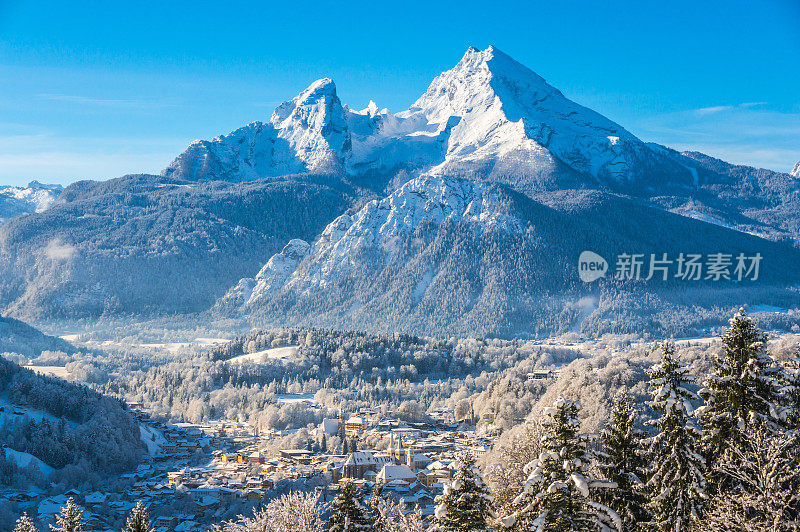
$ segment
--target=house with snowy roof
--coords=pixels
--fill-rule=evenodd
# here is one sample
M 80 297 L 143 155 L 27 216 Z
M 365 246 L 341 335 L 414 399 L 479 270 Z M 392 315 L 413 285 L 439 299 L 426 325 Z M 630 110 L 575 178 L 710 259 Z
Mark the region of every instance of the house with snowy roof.
M 400 465 L 386 464 L 376 476 L 376 483 L 381 485 L 396 481 L 403 481 L 409 483 L 416 481 L 416 474 L 406 465 Z

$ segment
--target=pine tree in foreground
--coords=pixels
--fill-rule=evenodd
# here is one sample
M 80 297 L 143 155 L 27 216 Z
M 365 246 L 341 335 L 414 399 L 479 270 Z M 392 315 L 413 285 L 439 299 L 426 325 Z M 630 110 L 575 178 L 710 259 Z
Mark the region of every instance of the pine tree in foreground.
M 61 510 L 60 514 L 56 516 L 56 520 L 57 526 L 50 525 L 51 530 L 54 532 L 83 532 L 84 523 L 82 515 L 83 511 L 79 506 L 75 504 L 73 498 L 69 498 L 66 503 L 66 504 Z
M 717 495 L 709 505 L 708 515 L 703 524 L 704 528 L 722 532 L 758 532 L 762 531 L 779 532 L 800 530 L 800 492 L 798 486 L 800 479 L 800 466 L 797 461 L 800 436 L 794 431 L 774 434 L 764 422 L 758 421 L 752 425 L 748 438 L 740 445 L 731 447 L 719 458 L 718 465 L 719 470 L 734 479 L 740 488 Z
M 646 486 L 650 496 L 650 509 L 660 530 L 678 532 L 688 529 L 694 521 L 702 517 L 706 495 L 705 461 L 699 452 L 699 442 L 702 432 L 693 422 L 691 401 L 700 399 L 684 386 L 693 380 L 686 369 L 675 358 L 675 348 L 673 343 L 665 343 L 662 347 L 662 361 L 651 369 L 649 383 L 651 388 L 652 400 L 649 404 L 660 417 L 649 423 L 657 428 L 657 433 L 647 440 L 648 444 L 647 459 L 650 464 L 650 476 Z
M 776 430 L 786 419 L 779 402 L 779 395 L 781 371 L 764 349 L 767 337 L 741 309 L 729 322 L 730 326 L 722 338 L 722 352 L 714 361 L 714 370 L 708 377 L 699 393 L 706 403 L 696 412 L 703 429 L 703 447 L 709 468 L 713 468 L 715 461 L 729 448 L 742 444 L 747 438 L 748 428 L 753 420 L 760 419 Z
M 488 488 L 483 481 L 475 465 L 475 460 L 470 453 L 462 453 L 458 459 L 458 468 L 454 475 L 453 479 L 444 486 L 444 494 L 438 497 L 438 504 L 435 511 L 435 530 L 446 532 L 461 532 L 482 531 L 488 529 L 488 522 L 495 517 L 492 508 L 492 497 Z
M 32 520 L 28 517 L 27 513 L 23 513 L 17 520 L 14 527 L 13 532 L 39 532 Z
M 616 487 L 613 483 L 589 477 L 590 456 L 587 449 L 586 437 L 578 433 L 579 423 L 577 417 L 578 407 L 575 402 L 567 400 L 562 396 L 555 401 L 553 407 L 545 409 L 546 420 L 543 424 L 546 431 L 543 441 L 544 451 L 524 468 L 529 475 L 522 493 L 513 501 L 519 509 L 512 515 L 499 520 L 502 526 L 520 531 L 529 530 L 540 532 L 549 531 L 622 531 L 621 519 L 612 509 L 598 501 L 597 491 Z
M 125 532 L 152 532 L 153 530 L 149 519 L 149 515 L 145 506 L 142 501 L 138 501 L 128 517 L 125 528 Z
M 782 370 L 781 389 L 780 393 L 783 406 L 786 413 L 786 417 L 791 427 L 800 431 L 800 346 L 798 346 L 785 364 Z
M 376 485 L 370 498 L 369 505 L 370 520 L 373 532 L 390 532 L 391 530 L 386 506 L 382 494 L 382 485 Z
M 329 522 L 329 528 L 330 532 L 346 532 L 362 530 L 369 530 L 371 526 L 369 510 L 362 504 L 359 494 L 354 485 L 351 481 L 345 481 L 341 483 L 340 492 L 331 504 L 331 516 Z
M 642 456 L 645 434 L 635 426 L 638 413 L 629 395 L 621 392 L 615 399 L 611 411 L 611 418 L 601 433 L 602 452 L 597 453 L 598 465 L 605 478 L 616 484 L 616 488 L 601 491 L 599 499 L 617 512 L 622 520 L 624 530 L 635 530 L 650 519 L 650 515 L 646 508 L 647 500 L 643 492 L 646 465 Z
M 293 491 L 272 500 L 262 509 L 249 518 L 240 517 L 238 521 L 224 523 L 211 529 L 218 532 L 322 532 L 324 528 L 321 517 L 323 508 L 318 494 L 299 491 Z

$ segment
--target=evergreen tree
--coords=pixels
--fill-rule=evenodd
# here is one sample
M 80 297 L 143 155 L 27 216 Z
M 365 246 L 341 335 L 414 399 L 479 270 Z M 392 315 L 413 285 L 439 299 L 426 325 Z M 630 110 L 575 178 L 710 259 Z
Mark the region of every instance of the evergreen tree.
M 650 495 L 650 507 L 659 530 L 678 532 L 689 529 L 692 521 L 702 517 L 706 495 L 705 460 L 699 453 L 699 443 L 702 432 L 693 422 L 691 401 L 699 399 L 696 394 L 686 389 L 685 385 L 693 381 L 687 370 L 675 358 L 675 348 L 673 343 L 665 343 L 662 347 L 662 360 L 650 371 L 650 382 L 652 401 L 648 404 L 661 416 L 649 423 L 657 428 L 657 433 L 648 440 L 647 458 L 650 465 L 650 477 L 646 485 Z
M 60 514 L 56 516 L 56 520 L 57 526 L 50 525 L 52 532 L 82 532 L 84 524 L 82 516 L 83 510 L 74 502 L 73 498 L 69 498 L 66 503 L 66 504 L 61 510 Z
M 391 532 L 391 524 L 386 514 L 386 510 L 382 495 L 383 490 L 381 485 L 376 485 L 370 499 L 369 510 L 371 526 L 374 532 Z
M 331 516 L 329 522 L 329 532 L 347 532 L 361 530 L 369 530 L 371 526 L 369 509 L 365 508 L 360 499 L 360 495 L 351 481 L 343 481 L 340 485 L 340 492 L 331 504 Z
M 148 513 L 146 508 L 142 501 L 138 501 L 129 516 L 126 523 L 125 532 L 152 532 L 153 528 L 150 522 Z
M 28 517 L 27 513 L 23 513 L 17 520 L 14 528 L 12 532 L 39 532 L 32 520 Z
M 600 492 L 599 500 L 615 510 L 621 518 L 625 530 L 636 530 L 640 524 L 649 521 L 649 513 L 646 508 L 647 500 L 643 492 L 646 464 L 642 456 L 645 434 L 635 426 L 638 413 L 633 402 L 628 394 L 621 393 L 615 398 L 611 412 L 611 419 L 601 433 L 602 452 L 598 452 L 598 466 L 605 477 L 617 487 Z
M 780 392 L 782 404 L 784 408 L 786 421 L 795 429 L 800 430 L 800 346 L 798 346 L 785 364 L 782 369 L 781 388 Z
M 706 403 L 697 413 L 703 429 L 703 451 L 711 466 L 726 450 L 735 445 L 740 446 L 747 437 L 748 426 L 754 418 L 760 418 L 775 426 L 783 421 L 779 399 L 780 370 L 764 350 L 767 337 L 741 309 L 729 322 L 730 326 L 722 338 L 722 353 L 714 361 L 714 370 L 708 377 L 699 393 Z
M 769 429 L 764 421 L 757 420 L 752 423 L 748 439 L 739 446 L 730 447 L 718 460 L 717 467 L 729 477 L 736 479 L 737 489 L 717 494 L 709 506 L 705 521 L 705 528 L 718 532 L 751 532 L 762 531 L 779 532 L 800 530 L 800 468 L 798 464 L 798 447 L 800 443 L 800 434 L 794 431 L 776 433 Z
M 326 435 L 323 434 L 321 444 L 321 450 L 323 453 L 327 453 L 328 452 L 328 448 Z
M 513 502 L 519 509 L 512 515 L 499 520 L 502 525 L 516 530 L 563 531 L 622 530 L 621 519 L 612 509 L 598 501 L 597 491 L 615 487 L 612 483 L 590 477 L 589 467 L 591 458 L 587 448 L 586 436 L 578 434 L 577 404 L 560 396 L 552 407 L 545 409 L 546 420 L 542 423 L 546 431 L 542 441 L 544 451 L 524 468 L 529 474 L 522 492 Z
M 463 453 L 458 460 L 458 468 L 452 480 L 445 485 L 443 495 L 437 498 L 439 503 L 436 508 L 435 517 L 436 529 L 443 532 L 458 532 L 481 531 L 486 530 L 488 521 L 494 517 L 492 506 L 492 497 L 488 488 L 484 483 L 475 466 L 475 460 L 470 453 Z

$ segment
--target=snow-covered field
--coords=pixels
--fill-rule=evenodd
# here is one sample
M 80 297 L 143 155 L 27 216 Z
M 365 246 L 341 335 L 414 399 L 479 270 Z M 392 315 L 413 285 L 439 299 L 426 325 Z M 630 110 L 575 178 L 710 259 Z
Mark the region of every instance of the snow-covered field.
M 289 346 L 273 348 L 238 356 L 231 359 L 227 362 L 235 364 L 250 363 L 260 364 L 263 363 L 267 360 L 273 360 L 277 359 L 288 360 L 296 354 L 299 346 L 294 346 Z
M 146 444 L 149 456 L 153 456 L 158 455 L 162 446 L 168 443 L 164 437 L 159 431 L 145 425 L 140 425 L 140 432 L 142 441 Z
M 63 366 L 36 366 L 30 365 L 25 367 L 39 374 L 47 376 L 51 376 L 61 378 L 66 380 L 70 377 L 70 372 Z
M 55 469 L 29 453 L 17 451 L 7 447 L 5 450 L 5 457 L 15 462 L 19 468 L 24 468 L 34 463 L 38 468 L 40 472 L 47 476 L 49 476 Z
M 286 404 L 304 402 L 312 404 L 315 404 L 315 400 L 314 398 L 315 394 L 311 393 L 305 393 L 301 394 L 279 394 L 275 396 L 278 402 Z

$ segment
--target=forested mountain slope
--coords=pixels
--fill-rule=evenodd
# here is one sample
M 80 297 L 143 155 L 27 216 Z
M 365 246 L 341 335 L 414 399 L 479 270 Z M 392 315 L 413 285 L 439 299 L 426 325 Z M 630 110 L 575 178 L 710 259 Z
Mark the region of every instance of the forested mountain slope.
M 272 258 L 256 280 L 242 280 L 215 307 L 216 312 L 240 313 L 265 322 L 440 335 L 516 336 L 574 329 L 596 311 L 601 321 L 603 309 L 587 308 L 586 296 L 594 299 L 594 308 L 621 296 L 637 298 L 667 297 L 673 292 L 682 294 L 680 303 L 707 306 L 721 303 L 727 290 L 773 300 L 788 286 L 800 282 L 800 271 L 782 267 L 800 260 L 800 250 L 664 211 L 625 197 L 594 191 L 565 191 L 542 194 L 537 202 L 506 187 L 463 180 L 425 176 L 412 180 L 383 200 L 370 202 L 354 214 L 342 215 L 329 225 L 311 246 L 292 246 L 292 254 L 302 256 L 288 262 L 283 253 Z M 640 279 L 614 280 L 614 257 L 625 253 L 677 257 L 688 250 L 706 256 L 718 253 L 764 257 L 758 280 L 737 282 L 730 279 L 688 281 L 671 275 L 646 281 L 646 264 Z M 579 279 L 578 258 L 583 250 L 591 250 L 612 261 L 608 276 L 589 286 Z
M 190 182 L 148 175 L 134 175 L 104 182 L 79 182 L 65 189 L 58 204 L 45 212 L 12 219 L 0 228 L 0 302 L 7 311 L 17 316 L 40 316 L 71 317 L 109 313 L 152 313 L 193 312 L 208 308 L 235 280 L 252 274 L 291 238 L 313 239 L 329 221 L 349 207 L 356 196 L 353 188 L 339 181 L 322 183 L 312 178 L 262 180 L 240 185 L 222 182 Z

